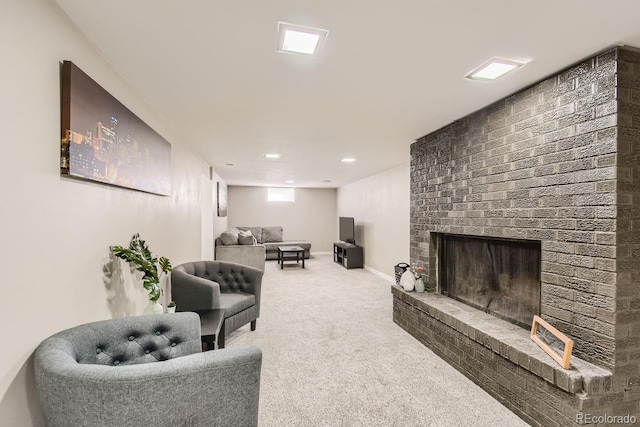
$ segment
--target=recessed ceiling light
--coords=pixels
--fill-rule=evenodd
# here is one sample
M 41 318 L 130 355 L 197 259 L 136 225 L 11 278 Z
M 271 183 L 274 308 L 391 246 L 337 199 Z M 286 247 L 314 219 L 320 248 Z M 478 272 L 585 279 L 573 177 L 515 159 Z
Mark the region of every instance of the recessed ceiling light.
M 279 38 L 277 51 L 282 52 L 303 54 L 310 55 L 315 55 L 320 47 L 324 42 L 328 34 L 327 30 L 305 27 L 297 25 L 279 22 L 278 29 Z
M 264 157 L 270 159 L 277 159 L 281 157 L 281 155 L 276 153 L 268 153 L 264 154 Z
M 235 165 L 232 163 L 227 163 L 224 165 L 232 167 L 233 166 Z
M 343 158 L 341 161 L 346 163 L 355 162 L 355 158 Z
M 506 59 L 494 57 L 477 68 L 465 76 L 465 78 L 479 80 L 493 80 L 525 64 L 522 62 Z
M 292 180 L 285 180 L 284 183 L 287 184 L 292 184 L 295 182 Z
M 328 179 L 324 179 L 323 181 L 322 179 L 322 183 L 329 183 L 332 181 Z

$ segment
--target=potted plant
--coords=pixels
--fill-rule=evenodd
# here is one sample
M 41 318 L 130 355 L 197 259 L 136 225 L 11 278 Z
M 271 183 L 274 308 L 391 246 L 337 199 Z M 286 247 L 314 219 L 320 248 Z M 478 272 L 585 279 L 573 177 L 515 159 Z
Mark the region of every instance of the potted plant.
M 176 304 L 174 301 L 170 301 L 167 305 L 167 313 L 175 313 L 176 309 Z
M 149 306 L 145 309 L 145 313 L 163 313 L 163 308 L 158 301 L 163 292 L 160 282 L 162 274 L 167 275 L 172 269 L 170 261 L 164 257 L 158 258 L 152 255 L 145 241 L 141 239 L 137 232 L 132 238 L 129 247 L 115 246 L 111 248 L 114 255 L 126 261 L 135 265 L 135 269 L 143 273 L 142 281 L 144 287 L 149 293 Z

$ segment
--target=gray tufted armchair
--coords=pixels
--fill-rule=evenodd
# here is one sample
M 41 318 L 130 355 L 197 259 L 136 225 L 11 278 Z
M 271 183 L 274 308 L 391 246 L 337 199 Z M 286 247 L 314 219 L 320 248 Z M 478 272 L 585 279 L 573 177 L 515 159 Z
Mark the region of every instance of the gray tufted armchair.
M 260 313 L 261 284 L 263 275 L 263 270 L 227 261 L 196 261 L 182 264 L 174 267 L 171 273 L 171 293 L 179 311 L 192 311 L 225 308 L 225 334 L 233 331 L 250 322 L 252 331 L 256 329 L 256 321 Z
M 137 426 L 257 426 L 262 353 L 257 346 L 245 346 L 201 353 L 199 316 L 194 313 L 176 313 L 132 317 L 95 322 L 67 329 L 44 340 L 36 349 L 35 358 L 36 386 L 47 426 Z

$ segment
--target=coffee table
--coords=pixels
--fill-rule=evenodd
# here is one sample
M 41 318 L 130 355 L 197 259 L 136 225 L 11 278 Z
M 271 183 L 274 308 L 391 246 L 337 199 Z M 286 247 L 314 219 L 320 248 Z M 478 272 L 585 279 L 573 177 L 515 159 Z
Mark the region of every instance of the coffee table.
M 302 260 L 302 268 L 305 269 L 304 249 L 299 246 L 278 246 L 278 262 L 283 270 L 284 261 L 291 261 L 295 260 L 298 264 Z
M 225 332 L 224 323 L 225 309 L 211 309 L 209 310 L 200 310 L 194 311 L 200 316 L 201 330 L 201 340 L 205 351 L 224 348 L 225 344 Z

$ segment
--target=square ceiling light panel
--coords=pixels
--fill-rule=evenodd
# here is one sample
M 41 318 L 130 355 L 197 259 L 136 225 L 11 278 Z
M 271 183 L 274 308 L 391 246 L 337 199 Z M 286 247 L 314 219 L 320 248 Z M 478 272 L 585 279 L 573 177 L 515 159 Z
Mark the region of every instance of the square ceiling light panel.
M 324 42 L 328 34 L 327 30 L 311 28 L 282 22 L 278 22 L 278 52 L 292 53 L 308 55 L 315 55 Z
M 523 65 L 525 63 L 517 61 L 501 58 L 496 58 L 494 57 L 477 68 L 465 76 L 465 78 L 477 80 L 493 80 Z

